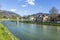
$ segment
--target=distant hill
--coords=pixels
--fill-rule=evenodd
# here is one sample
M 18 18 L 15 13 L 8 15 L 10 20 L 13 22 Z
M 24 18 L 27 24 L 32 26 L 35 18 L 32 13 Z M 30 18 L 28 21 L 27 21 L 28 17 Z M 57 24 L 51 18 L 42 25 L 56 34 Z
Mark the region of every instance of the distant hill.
M 21 16 L 15 13 L 10 11 L 0 10 L 0 17 L 6 16 L 7 17 L 11 17 L 16 16 L 14 17 L 19 17 Z
M 45 15 L 49 15 L 47 16 L 51 15 L 47 13 L 35 13 L 37 14 L 27 15 L 29 16 L 24 16 L 24 18 L 34 17 L 38 17 L 42 15 L 44 16 Z
M 34 16 L 45 15 L 51 15 L 47 13 L 37 13 L 29 16 Z

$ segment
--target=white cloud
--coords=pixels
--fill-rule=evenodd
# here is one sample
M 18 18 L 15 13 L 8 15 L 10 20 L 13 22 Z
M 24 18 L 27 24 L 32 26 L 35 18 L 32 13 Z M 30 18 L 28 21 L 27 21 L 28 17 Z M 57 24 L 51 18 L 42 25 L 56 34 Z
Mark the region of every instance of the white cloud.
M 31 5 L 35 5 L 35 0 L 26 0 L 27 3 Z
M 15 9 L 11 9 L 9 10 L 15 12 L 17 10 Z
M 22 5 L 22 7 L 26 7 L 28 5 Z

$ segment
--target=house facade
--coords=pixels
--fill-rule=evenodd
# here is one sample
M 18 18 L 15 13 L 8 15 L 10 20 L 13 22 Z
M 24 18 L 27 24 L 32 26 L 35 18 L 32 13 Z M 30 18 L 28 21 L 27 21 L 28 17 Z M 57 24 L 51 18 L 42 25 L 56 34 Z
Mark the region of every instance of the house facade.
M 49 16 L 44 16 L 43 18 L 43 22 L 47 22 L 49 20 Z

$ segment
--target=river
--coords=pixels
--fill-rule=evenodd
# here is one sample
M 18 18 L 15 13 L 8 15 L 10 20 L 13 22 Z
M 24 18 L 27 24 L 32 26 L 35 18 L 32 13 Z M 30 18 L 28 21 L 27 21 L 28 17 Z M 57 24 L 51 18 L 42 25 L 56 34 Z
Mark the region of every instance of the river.
M 34 24 L 22 23 L 16 24 L 16 22 L 2 22 L 5 27 L 14 35 L 21 40 L 60 40 L 60 27 L 58 26 L 52 26 L 42 25 Z

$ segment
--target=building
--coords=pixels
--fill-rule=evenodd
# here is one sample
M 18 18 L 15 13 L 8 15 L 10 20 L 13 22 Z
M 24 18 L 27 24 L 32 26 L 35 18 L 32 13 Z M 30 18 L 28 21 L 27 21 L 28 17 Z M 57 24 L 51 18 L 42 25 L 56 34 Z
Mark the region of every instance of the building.
M 36 18 L 32 16 L 28 18 L 31 20 L 29 21 L 34 21 Z
M 49 16 L 44 16 L 43 18 L 43 22 L 47 22 L 49 18 Z

